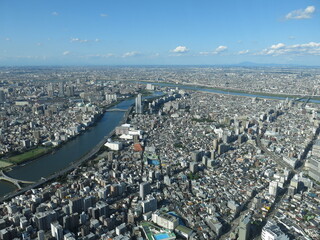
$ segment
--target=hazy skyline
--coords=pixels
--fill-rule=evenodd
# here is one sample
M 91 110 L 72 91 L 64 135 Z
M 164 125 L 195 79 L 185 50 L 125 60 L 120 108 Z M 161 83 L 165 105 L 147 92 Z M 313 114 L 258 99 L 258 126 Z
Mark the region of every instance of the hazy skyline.
M 95 64 L 99 65 L 156 64 L 235 64 L 244 62 L 309 65 L 320 65 L 320 43 L 319 18 L 320 0 L 289 0 L 277 1 L 273 0 L 213 1 L 206 0 L 198 1 L 181 0 L 167 1 L 134 0 L 110 1 L 78 1 L 70 0 L 43 1 L 38 0 L 20 1 L 1 0 L 0 5 L 0 66 L 11 65 L 78 65 Z

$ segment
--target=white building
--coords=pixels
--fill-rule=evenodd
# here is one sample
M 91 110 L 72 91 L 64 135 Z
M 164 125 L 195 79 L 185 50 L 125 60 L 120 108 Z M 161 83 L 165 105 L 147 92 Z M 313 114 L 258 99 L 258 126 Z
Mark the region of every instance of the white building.
M 135 100 L 135 112 L 138 114 L 142 114 L 143 109 L 142 102 L 142 95 L 139 93 Z
M 271 183 L 270 181 L 269 188 L 269 194 L 273 196 L 276 196 L 278 192 L 278 182 L 274 181 L 272 181 Z
M 274 221 L 268 221 L 266 225 L 263 227 L 261 237 L 262 240 L 289 240 L 289 237 L 281 231 L 281 230 Z
M 172 230 L 176 228 L 179 224 L 179 222 L 178 218 L 167 213 L 159 212 L 161 211 L 157 211 L 152 214 L 152 221 L 158 225 L 164 228 L 166 228 Z
M 52 224 L 51 222 L 51 235 L 57 239 L 58 240 L 62 240 L 63 238 L 63 229 L 61 225 L 57 222 L 53 222 Z
M 118 151 L 122 149 L 123 147 L 122 143 L 120 142 L 108 142 L 103 145 L 105 146 L 111 149 L 111 150 Z
M 105 97 L 106 101 L 110 102 L 115 101 L 117 101 L 117 94 L 106 94 Z

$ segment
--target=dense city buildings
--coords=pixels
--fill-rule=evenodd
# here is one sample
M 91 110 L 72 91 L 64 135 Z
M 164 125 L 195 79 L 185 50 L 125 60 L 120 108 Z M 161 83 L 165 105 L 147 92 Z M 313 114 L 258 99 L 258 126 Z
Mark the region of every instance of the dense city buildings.
M 314 85 L 320 75 L 318 69 L 234 68 L 186 67 L 182 68 L 148 67 L 102 68 L 34 69 L 2 69 L 0 77 L 1 85 L 0 95 L 1 113 L 1 146 L 6 157 L 14 151 L 25 151 L 39 145 L 52 144 L 74 137 L 98 120 L 98 115 L 103 113 L 112 101 L 132 97 L 133 106 L 129 109 L 125 119 L 105 142 L 99 152 L 80 166 L 73 168 L 66 174 L 3 201 L 0 207 L 0 239 L 117 239 L 157 239 L 320 239 L 320 216 L 319 155 L 319 132 L 320 110 L 318 104 L 293 98 L 275 99 L 252 96 L 206 92 L 200 89 L 173 86 L 165 82 L 184 84 L 195 84 L 250 91 L 289 93 L 291 86 L 294 94 L 305 96 L 309 100 L 310 91 L 317 95 Z M 141 94 L 159 90 L 161 95 L 144 98 Z M 91 124 L 85 124 L 91 115 Z M 5 157 L 2 162 L 9 163 Z M 299 89 L 300 84 L 305 86 Z

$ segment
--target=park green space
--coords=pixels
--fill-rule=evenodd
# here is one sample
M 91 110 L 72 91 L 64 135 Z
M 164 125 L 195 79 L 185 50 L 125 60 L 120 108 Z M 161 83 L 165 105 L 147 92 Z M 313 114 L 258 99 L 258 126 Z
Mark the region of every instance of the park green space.
M 39 147 L 34 149 L 33 149 L 24 153 L 13 156 L 8 158 L 6 161 L 15 164 L 20 164 L 26 161 L 28 161 L 39 157 L 46 154 L 51 151 L 52 148 L 43 147 Z
M 12 163 L 4 160 L 0 160 L 0 169 L 8 167 L 14 164 Z

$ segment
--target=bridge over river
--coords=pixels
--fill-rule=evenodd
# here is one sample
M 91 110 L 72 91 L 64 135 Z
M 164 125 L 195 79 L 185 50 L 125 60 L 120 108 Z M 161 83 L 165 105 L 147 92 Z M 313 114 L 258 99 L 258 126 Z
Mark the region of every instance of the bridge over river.
M 127 110 L 127 109 L 113 108 L 112 109 L 108 109 L 105 111 L 110 112 L 126 112 Z
M 22 180 L 16 179 L 15 179 L 6 175 L 5 174 L 1 169 L 0 174 L 0 180 L 7 181 L 15 185 L 18 189 L 22 189 L 21 185 L 20 185 L 21 183 L 30 184 L 34 183 L 35 182 Z

